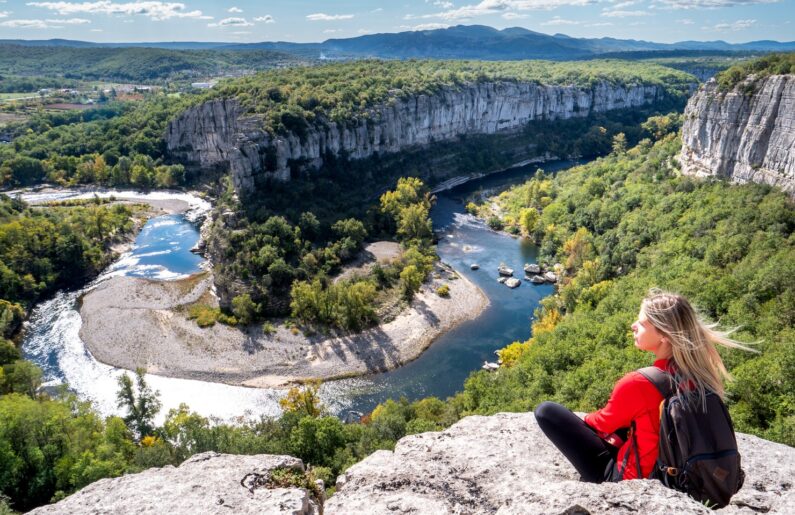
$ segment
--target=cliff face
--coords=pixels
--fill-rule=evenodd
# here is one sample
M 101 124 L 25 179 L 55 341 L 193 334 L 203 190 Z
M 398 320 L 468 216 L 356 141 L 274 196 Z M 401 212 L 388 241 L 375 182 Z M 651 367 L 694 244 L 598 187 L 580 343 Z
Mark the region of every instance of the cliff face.
M 100 480 L 56 504 L 36 509 L 33 513 L 64 514 L 87 513 L 143 514 L 244 513 L 355 515 L 398 513 L 429 514 L 521 514 L 534 513 L 594 515 L 695 513 L 704 515 L 716 513 L 680 492 L 664 487 L 658 480 L 638 480 L 600 484 L 583 483 L 572 466 L 541 432 L 532 413 L 503 413 L 488 417 L 471 415 L 444 431 L 411 435 L 400 440 L 393 451 L 377 451 L 345 472 L 337 481 L 337 491 L 321 508 L 305 489 L 273 487 L 267 479 L 275 468 L 303 469 L 303 464 L 295 458 L 269 455 L 235 456 L 206 453 L 197 455 L 176 468 L 171 466 L 113 479 Z M 795 449 L 743 434 L 736 435 L 746 474 L 744 486 L 719 513 L 734 514 L 774 513 L 795 514 Z
M 717 176 L 741 183 L 752 181 L 779 186 L 791 195 L 795 195 L 795 75 L 777 75 L 755 82 L 751 77 L 731 91 L 721 94 L 715 80 L 708 81 L 690 100 L 685 111 L 685 120 L 682 131 L 683 145 L 681 155 L 682 170 L 688 174 L 700 176 Z
M 361 159 L 380 153 L 391 153 L 440 141 L 448 141 L 465 134 L 492 134 L 520 130 L 528 121 L 564 119 L 587 116 L 592 113 L 649 105 L 663 98 L 663 89 L 652 84 L 621 87 L 600 82 L 592 88 L 568 86 L 550 86 L 517 82 L 486 82 L 442 89 L 432 96 L 423 95 L 407 98 L 394 98 L 369 110 L 364 117 L 346 124 L 320 120 L 301 134 L 272 135 L 264 130 L 258 117 L 245 114 L 236 100 L 223 98 L 192 107 L 168 125 L 166 137 L 167 146 L 171 157 L 193 168 L 208 169 L 229 167 L 236 190 L 252 190 L 261 177 L 272 177 L 288 181 L 292 167 L 319 168 L 327 155 Z

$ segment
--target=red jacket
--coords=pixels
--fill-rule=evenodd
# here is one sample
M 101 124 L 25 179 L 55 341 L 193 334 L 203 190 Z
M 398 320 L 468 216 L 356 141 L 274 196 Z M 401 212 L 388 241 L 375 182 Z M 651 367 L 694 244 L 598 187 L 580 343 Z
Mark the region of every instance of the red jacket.
M 603 437 L 623 428 L 629 428 L 634 419 L 636 426 L 636 434 L 643 476 L 648 477 L 652 471 L 658 455 L 658 446 L 660 415 L 660 407 L 663 397 L 652 383 L 638 372 L 634 371 L 627 374 L 617 382 L 609 400 L 605 407 L 586 416 L 584 421 Z M 620 471 L 626 452 L 630 453 L 623 479 L 637 479 L 635 452 L 631 448 L 632 439 L 628 438 L 620 448 L 617 457 L 617 463 Z M 670 370 L 668 360 L 661 359 L 654 362 L 654 366 L 664 370 Z

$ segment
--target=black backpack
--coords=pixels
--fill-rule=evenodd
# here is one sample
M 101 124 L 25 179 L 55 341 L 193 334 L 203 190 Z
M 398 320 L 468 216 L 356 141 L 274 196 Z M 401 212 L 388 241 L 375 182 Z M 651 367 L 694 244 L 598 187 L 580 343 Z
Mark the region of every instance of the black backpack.
M 690 404 L 677 389 L 673 376 L 654 366 L 638 370 L 658 389 L 664 398 L 660 411 L 659 455 L 651 478 L 657 478 L 667 486 L 686 493 L 691 497 L 713 509 L 725 507 L 736 492 L 742 487 L 745 475 L 742 469 L 732 422 L 727 409 L 719 396 L 711 392 L 706 392 L 706 410 L 699 401 L 696 405 Z

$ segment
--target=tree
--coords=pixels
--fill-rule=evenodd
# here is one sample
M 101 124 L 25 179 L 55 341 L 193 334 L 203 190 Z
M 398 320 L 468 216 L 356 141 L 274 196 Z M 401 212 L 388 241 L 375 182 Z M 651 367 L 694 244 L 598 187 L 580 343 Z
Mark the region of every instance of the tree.
M 412 204 L 421 203 L 426 204 L 430 209 L 430 199 L 427 194 L 425 186 L 421 180 L 415 177 L 403 177 L 398 180 L 395 190 L 384 193 L 380 199 L 381 207 L 381 211 L 386 214 L 390 215 L 393 219 L 397 220 L 401 210 L 402 209 Z
M 41 369 L 31 362 L 24 360 L 17 360 L 11 364 L 3 366 L 5 379 L 3 387 L 5 393 L 17 393 L 26 395 L 31 398 L 35 398 L 39 388 L 41 385 L 42 373 Z
M 299 224 L 303 237 L 313 242 L 319 235 L 320 229 L 320 224 L 316 215 L 311 212 L 304 212 L 300 215 Z
M 253 302 L 249 294 L 246 293 L 235 297 L 232 301 L 232 310 L 239 323 L 243 325 L 248 325 L 255 319 L 258 309 L 257 304 Z
M 613 137 L 612 148 L 612 152 L 619 155 L 625 153 L 627 149 L 627 140 L 625 134 L 622 132 L 620 132 Z
M 432 239 L 433 232 L 432 225 L 429 215 L 429 207 L 422 203 L 414 203 L 403 208 L 399 211 L 398 218 L 398 234 L 405 241 L 425 242 L 426 243 Z
M 152 391 L 145 380 L 145 370 L 139 367 L 135 372 L 136 379 L 134 388 L 133 381 L 126 372 L 118 378 L 119 391 L 117 393 L 117 406 L 127 411 L 127 415 L 123 419 L 139 441 L 144 437 L 154 433 L 154 419 L 161 407 L 158 391 Z
M 539 218 L 538 211 L 534 208 L 525 208 L 520 211 L 519 221 L 522 228 L 528 235 L 533 233 L 535 231 L 537 222 Z
M 306 382 L 303 387 L 291 387 L 285 397 L 279 401 L 280 406 L 285 413 L 296 413 L 302 416 L 315 417 L 320 417 L 324 410 L 319 395 L 320 382 L 315 380 Z
M 410 264 L 403 269 L 400 274 L 400 283 L 403 294 L 409 300 L 420 288 L 425 277 L 424 271 L 418 269 L 416 265 Z

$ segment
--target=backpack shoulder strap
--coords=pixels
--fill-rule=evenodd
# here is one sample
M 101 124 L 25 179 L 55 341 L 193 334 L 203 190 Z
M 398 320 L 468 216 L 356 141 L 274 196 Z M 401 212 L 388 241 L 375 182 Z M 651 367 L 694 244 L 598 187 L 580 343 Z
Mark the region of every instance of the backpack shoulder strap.
M 663 397 L 665 399 L 671 397 L 676 391 L 676 386 L 673 377 L 668 373 L 654 366 L 650 366 L 638 370 L 638 372 L 654 385 Z

